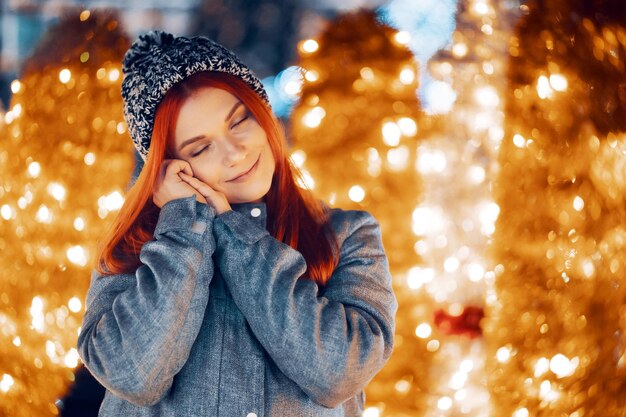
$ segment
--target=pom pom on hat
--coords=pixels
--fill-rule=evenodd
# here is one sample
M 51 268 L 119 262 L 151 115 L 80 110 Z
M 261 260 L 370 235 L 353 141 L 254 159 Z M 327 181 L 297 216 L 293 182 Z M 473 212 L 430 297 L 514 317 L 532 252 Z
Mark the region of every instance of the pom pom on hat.
M 168 90 L 177 83 L 198 72 L 205 71 L 216 71 L 231 74 L 243 80 L 270 107 L 269 98 L 261 82 L 247 66 L 231 51 L 211 39 L 202 36 L 190 37 L 177 37 L 167 32 L 155 30 L 140 36 L 131 46 L 124 57 L 122 70 L 124 74 L 122 85 L 122 95 L 124 102 L 124 115 L 133 142 L 144 162 L 148 154 L 156 109 Z

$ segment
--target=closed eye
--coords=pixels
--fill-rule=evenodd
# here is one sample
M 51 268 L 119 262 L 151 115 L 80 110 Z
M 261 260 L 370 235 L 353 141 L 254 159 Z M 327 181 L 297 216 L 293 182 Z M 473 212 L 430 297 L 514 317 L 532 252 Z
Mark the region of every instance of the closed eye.
M 195 153 L 191 155 L 193 156 L 191 157 L 195 157 L 199 155 L 203 152 L 208 148 L 209 148 L 210 144 L 206 146 L 205 146 Z
M 244 117 L 232 126 L 232 128 L 234 128 L 240 125 L 245 121 L 249 119 L 250 114 L 246 112 Z

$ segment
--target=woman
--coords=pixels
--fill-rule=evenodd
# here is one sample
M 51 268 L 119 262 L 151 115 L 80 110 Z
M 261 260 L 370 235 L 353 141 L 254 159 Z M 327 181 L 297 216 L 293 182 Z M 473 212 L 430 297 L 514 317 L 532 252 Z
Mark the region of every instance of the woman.
M 365 402 L 364 387 L 385 364 L 392 351 L 397 305 L 377 222 L 368 212 L 330 209 L 295 184 L 296 171 L 286 155 L 283 130 L 273 115 L 260 81 L 232 52 L 204 37 L 185 38 L 154 30 L 136 40 L 124 59 L 122 94 L 126 119 L 133 142 L 146 163 L 108 234 L 102 239 L 98 267 L 93 271 L 78 346 L 82 361 L 107 390 L 100 416 L 246 416 L 360 416 Z

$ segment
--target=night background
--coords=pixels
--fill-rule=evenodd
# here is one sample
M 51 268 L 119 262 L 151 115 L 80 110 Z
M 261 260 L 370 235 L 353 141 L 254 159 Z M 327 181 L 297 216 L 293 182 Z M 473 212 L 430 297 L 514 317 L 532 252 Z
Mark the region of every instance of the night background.
M 626 17 L 624 0 L 436 0 L 133 1 L 0 1 L 0 416 L 96 416 L 104 391 L 82 365 L 75 348 L 97 240 L 124 202 L 124 194 L 142 167 L 122 117 L 121 60 L 133 39 L 153 28 L 180 35 L 206 35 L 234 51 L 262 80 L 274 109 L 286 128 L 292 161 L 304 172 L 302 184 L 333 207 L 369 210 L 380 223 L 399 306 L 393 355 L 383 370 L 367 385 L 364 417 L 626 417 Z

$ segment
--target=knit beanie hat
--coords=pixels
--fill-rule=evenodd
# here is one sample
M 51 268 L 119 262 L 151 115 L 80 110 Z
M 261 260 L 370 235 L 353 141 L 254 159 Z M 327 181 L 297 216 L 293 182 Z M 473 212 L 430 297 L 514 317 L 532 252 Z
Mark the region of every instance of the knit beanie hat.
M 217 71 L 234 75 L 246 82 L 264 101 L 271 108 L 268 96 L 261 82 L 246 65 L 242 63 L 234 53 L 211 39 L 202 36 L 188 37 L 177 37 L 167 32 L 155 30 L 142 35 L 134 42 L 126 53 L 123 62 L 122 96 L 124 103 L 124 116 L 135 147 L 144 161 L 147 157 L 151 139 L 156 108 L 170 88 L 187 77 L 202 71 Z

